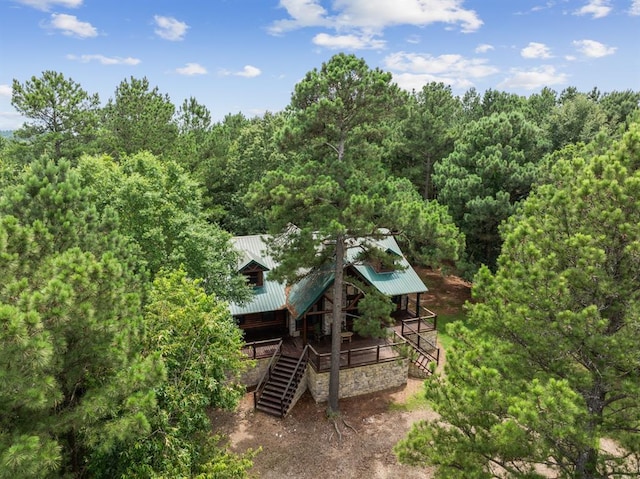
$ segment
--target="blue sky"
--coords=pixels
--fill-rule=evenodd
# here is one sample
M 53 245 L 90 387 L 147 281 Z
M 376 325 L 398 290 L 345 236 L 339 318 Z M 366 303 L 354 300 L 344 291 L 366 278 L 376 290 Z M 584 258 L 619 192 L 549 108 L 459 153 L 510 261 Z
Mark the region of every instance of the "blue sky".
M 597 86 L 602 92 L 640 89 L 640 0 L 198 0 L 0 0 L 0 129 L 15 129 L 24 121 L 10 105 L 12 79 L 22 82 L 47 70 L 60 71 L 106 103 L 123 79 L 148 77 L 150 84 L 169 96 L 176 107 L 191 96 L 208 107 L 217 122 L 227 114 L 241 112 L 248 116 L 282 110 L 288 103 L 295 84 L 307 73 L 340 51 L 363 57 L 370 67 L 390 71 L 398 85 L 411 91 L 431 81 L 443 81 L 459 96 L 472 87 L 482 92 L 489 88 L 528 95 L 548 86 L 559 92 L 570 85 L 586 92 Z

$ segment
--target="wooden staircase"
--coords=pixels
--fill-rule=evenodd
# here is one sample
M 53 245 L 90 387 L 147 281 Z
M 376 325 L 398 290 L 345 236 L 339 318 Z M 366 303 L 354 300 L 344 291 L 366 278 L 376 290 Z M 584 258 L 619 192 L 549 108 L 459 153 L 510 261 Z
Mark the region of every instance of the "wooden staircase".
M 414 350 L 418 353 L 416 357 L 413 361 L 413 363 L 416 367 L 427 375 L 432 375 L 433 371 L 429 365 L 434 362 L 437 365 L 439 361 L 439 350 L 436 349 L 436 354 L 435 356 L 431 354 L 425 355 L 422 350 L 415 347 L 414 344 Z
M 275 416 L 284 417 L 288 413 L 301 380 L 303 377 L 307 366 L 306 353 L 300 357 L 280 355 L 275 363 L 268 373 L 263 387 L 256 391 L 254 398 L 254 403 L 256 409 Z
M 404 321 L 401 330 L 396 329 L 395 333 L 413 349 L 412 362 L 419 370 L 428 375 L 433 374 L 432 363 L 439 364 L 440 351 L 435 342 L 430 339 L 420 331 L 420 328 L 417 329 L 409 327 L 405 327 Z

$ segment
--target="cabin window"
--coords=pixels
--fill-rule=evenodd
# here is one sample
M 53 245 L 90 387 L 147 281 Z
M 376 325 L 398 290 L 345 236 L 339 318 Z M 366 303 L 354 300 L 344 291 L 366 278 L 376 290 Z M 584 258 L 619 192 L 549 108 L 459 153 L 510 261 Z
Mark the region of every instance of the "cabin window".
M 264 282 L 264 278 L 263 271 L 252 271 L 246 272 L 244 273 L 247 280 L 249 284 L 255 287 L 259 287 L 263 286 Z
M 391 261 L 383 261 L 379 259 L 375 259 L 370 262 L 371 267 L 373 268 L 376 273 L 390 273 L 395 271 L 395 264 Z

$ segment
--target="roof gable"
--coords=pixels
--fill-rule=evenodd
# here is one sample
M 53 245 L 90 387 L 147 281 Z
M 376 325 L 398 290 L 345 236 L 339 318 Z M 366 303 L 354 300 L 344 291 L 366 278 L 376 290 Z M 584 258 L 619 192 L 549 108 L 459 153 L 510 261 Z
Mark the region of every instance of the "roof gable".
M 234 246 L 241 252 L 242 259 L 239 263 L 239 271 L 253 264 L 265 268 L 264 286 L 256 289 L 253 300 L 243 306 L 231 304 L 232 315 L 277 310 L 287 308 L 295 319 L 305 313 L 333 283 L 334 277 L 333 268 L 330 264 L 324 268 L 312 271 L 287 290 L 284 284 L 269 280 L 268 271 L 276 267 L 276 263 L 266 252 L 266 245 L 261 235 L 233 237 Z M 427 288 L 404 256 L 394 237 L 389 234 L 376 239 L 366 238 L 351 241 L 348 246 L 345 261 L 345 267 L 352 266 L 364 280 L 383 294 L 390 296 L 426 292 Z M 358 261 L 358 257 L 366 246 L 382 249 L 398 257 L 396 261 L 398 270 L 378 272 L 370 265 Z

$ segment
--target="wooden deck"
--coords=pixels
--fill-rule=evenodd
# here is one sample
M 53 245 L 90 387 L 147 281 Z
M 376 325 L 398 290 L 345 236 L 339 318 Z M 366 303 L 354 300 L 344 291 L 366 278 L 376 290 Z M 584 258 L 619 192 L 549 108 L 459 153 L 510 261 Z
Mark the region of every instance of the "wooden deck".
M 340 361 L 341 368 L 347 368 L 393 360 L 401 357 L 398 346 L 404 344 L 409 340 L 417 338 L 417 342 L 413 341 L 419 348 L 427 350 L 426 354 L 438 362 L 439 355 L 434 356 L 432 350 L 437 351 L 437 346 L 423 337 L 423 333 L 436 330 L 437 316 L 430 311 L 422 308 L 420 318 L 402 311 L 400 315 L 394 315 L 397 323 L 389 329 L 393 331 L 390 337 L 380 339 L 364 338 L 355 333 L 351 333 L 347 340 L 342 337 Z M 285 356 L 300 357 L 304 351 L 305 345 L 302 337 L 286 337 L 248 343 L 242 350 L 248 358 L 257 359 L 272 357 L 278 351 Z M 327 336 L 320 340 L 308 340 L 308 360 L 318 372 L 329 371 L 331 361 L 331 336 Z
M 351 342 L 345 341 L 341 343 L 341 351 L 340 360 L 341 368 L 349 368 L 393 360 L 401 357 L 396 346 L 403 344 L 398 337 L 380 339 L 362 338 L 354 333 Z M 287 338 L 250 343 L 242 350 L 249 359 L 258 359 L 271 357 L 279 349 L 284 356 L 300 357 L 304 349 L 302 338 Z M 318 373 L 330 370 L 331 358 L 331 338 L 328 337 L 321 341 L 309 341 L 308 359 Z

